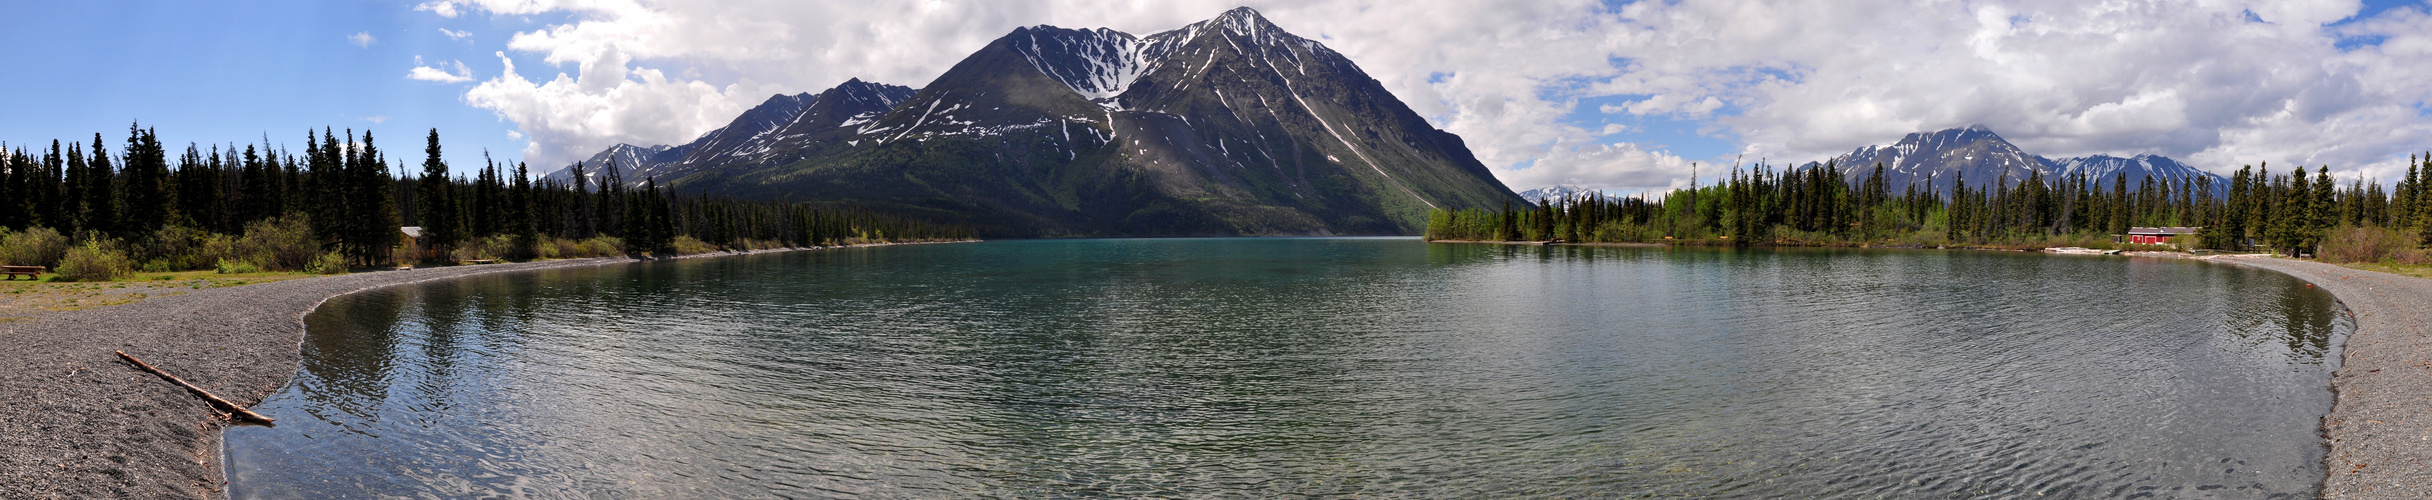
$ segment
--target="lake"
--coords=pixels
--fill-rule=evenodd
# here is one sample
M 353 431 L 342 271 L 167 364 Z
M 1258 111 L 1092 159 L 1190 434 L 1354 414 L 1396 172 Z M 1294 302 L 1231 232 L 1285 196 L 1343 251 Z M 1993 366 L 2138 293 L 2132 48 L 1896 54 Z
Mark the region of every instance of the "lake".
M 494 275 L 370 291 L 333 299 L 308 316 L 302 366 L 290 385 L 255 407 L 280 425 L 231 429 L 225 438 L 234 497 L 1041 497 L 1090 496 L 1677 497 L 2313 497 L 2324 475 L 2320 419 L 2332 402 L 2328 380 L 2351 322 L 2329 295 L 2279 273 L 2187 260 L 1962 251 L 1607 248 L 1434 244 L 1399 238 L 1040 240 L 825 250 Z

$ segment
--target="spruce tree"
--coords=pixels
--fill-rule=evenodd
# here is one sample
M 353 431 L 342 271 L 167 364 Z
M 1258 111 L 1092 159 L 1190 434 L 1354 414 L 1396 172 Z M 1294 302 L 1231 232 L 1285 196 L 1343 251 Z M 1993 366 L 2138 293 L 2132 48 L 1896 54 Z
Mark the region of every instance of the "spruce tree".
M 423 248 L 436 250 L 443 259 L 463 238 L 456 226 L 458 219 L 451 195 L 448 166 L 442 156 L 442 151 L 437 132 L 433 127 L 426 138 L 426 158 L 417 185 L 416 196 L 417 220 L 422 225 L 420 243 Z
M 41 186 L 36 187 L 38 224 L 73 235 L 77 228 L 76 219 L 79 215 L 77 197 L 70 183 L 63 177 L 67 172 L 59 141 L 54 139 L 49 150 L 41 159 L 42 173 L 38 176 Z
M 233 222 L 236 227 L 241 227 L 246 223 L 274 216 L 276 212 L 273 205 L 278 184 L 270 166 L 266 165 L 259 151 L 252 145 L 247 145 L 243 154 L 236 200 L 236 214 Z
M 2336 199 L 2335 182 L 2328 173 L 2326 164 L 2318 169 L 2311 192 L 2303 194 L 2309 196 L 2308 202 L 2311 209 L 2308 219 L 2310 225 L 2306 227 L 2301 244 L 2309 254 L 2314 252 L 2325 238 L 2329 230 L 2340 222 L 2341 211 Z
M 578 161 L 573 167 L 572 189 L 568 200 L 568 237 L 574 239 L 587 239 L 596 235 L 595 217 L 593 213 L 593 200 L 588 186 L 590 182 L 583 162 Z
M 366 130 L 358 147 L 348 149 L 345 174 L 345 213 L 349 219 L 347 248 L 351 248 L 350 257 L 359 265 L 368 266 L 388 262 L 392 251 L 402 237 L 399 216 L 391 193 L 392 179 L 387 161 L 377 148 L 372 132 Z
M 146 236 L 172 222 L 173 216 L 171 193 L 168 184 L 166 153 L 154 136 L 137 126 L 131 125 L 127 146 L 124 169 L 124 185 L 120 187 L 125 209 L 116 225 L 122 235 L 130 239 Z M 97 145 L 95 165 L 106 165 L 106 160 L 100 159 L 101 150 Z
M 506 219 L 506 229 L 511 235 L 528 241 L 536 232 L 532 214 L 532 185 L 527 167 L 521 162 L 516 163 L 513 179 L 508 190 L 508 205 Z
M 2301 166 L 2292 172 L 2289 187 L 2281 195 L 2282 202 L 2273 213 L 2274 245 L 2291 257 L 2298 257 L 2308 250 L 2303 245 L 2308 241 L 2304 234 L 2311 228 L 2313 215 L 2311 183 L 2305 170 Z

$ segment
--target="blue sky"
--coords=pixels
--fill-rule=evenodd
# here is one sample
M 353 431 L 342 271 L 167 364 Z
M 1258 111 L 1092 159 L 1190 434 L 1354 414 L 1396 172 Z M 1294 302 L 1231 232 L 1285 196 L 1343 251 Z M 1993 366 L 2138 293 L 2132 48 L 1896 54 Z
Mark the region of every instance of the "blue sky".
M 516 125 L 461 101 L 464 87 L 405 79 L 415 57 L 495 61 L 489 50 L 473 45 L 480 40 L 501 41 L 521 23 L 508 19 L 466 18 L 446 19 L 412 10 L 413 3 L 389 1 L 161 2 L 28 2 L 11 6 L 12 22 L 0 34 L 12 70 L 0 87 L 0 137 L 14 147 L 53 140 L 88 141 L 98 131 L 113 151 L 122 150 L 130 123 L 139 122 L 179 149 L 186 144 L 260 144 L 264 136 L 301 154 L 304 130 L 324 128 L 371 130 L 392 161 L 420 165 L 424 133 L 438 127 L 450 165 L 464 173 L 479 165 L 483 147 L 505 160 L 519 157 L 525 142 L 507 137 Z M 469 40 L 452 40 L 439 28 L 473 32 Z M 360 46 L 348 37 L 367 32 L 374 41 Z
M 1686 184 L 1690 163 L 1814 160 L 1915 132 L 1982 123 L 2033 153 L 2050 156 L 2164 154 L 2216 172 L 2254 163 L 2327 165 L 2344 175 L 2392 178 L 2410 153 L 2432 146 L 2432 49 L 2432 17 L 2418 1 L 1940 0 L 1670 0 L 1644 3 L 1591 0 L 1169 0 L 955 0 L 870 2 L 591 0 L 368 0 L 348 2 L 39 2 L 11 6 L 12 23 L 0 35 L 13 70 L 0 86 L 0 138 L 13 146 L 102 136 L 118 151 L 131 121 L 159 130 L 170 144 L 299 144 L 303 130 L 325 127 L 377 131 L 392 160 L 418 165 L 423 131 L 440 128 L 449 160 L 462 173 L 479 164 L 485 149 L 500 160 L 527 159 L 544 172 L 617 143 L 672 144 L 688 141 L 777 93 L 817 92 L 850 78 L 919 87 L 982 44 L 1018 26 L 1108 27 L 1140 35 L 1172 29 L 1241 5 L 1255 7 L 1280 26 L 1343 52 L 1435 125 L 1461 135 L 1484 164 L 1516 190 L 1558 183 L 1631 191 Z

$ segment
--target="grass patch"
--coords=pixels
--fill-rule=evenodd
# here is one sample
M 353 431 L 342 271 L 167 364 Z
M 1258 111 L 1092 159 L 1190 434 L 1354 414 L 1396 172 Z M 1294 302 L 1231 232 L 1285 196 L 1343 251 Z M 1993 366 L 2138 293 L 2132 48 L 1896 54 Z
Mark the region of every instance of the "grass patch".
M 2391 262 L 2362 262 L 2358 263 L 2343 263 L 2337 265 L 2354 269 L 2381 272 L 2424 279 L 2432 279 L 2432 265 L 2406 264 Z
M 262 272 L 223 274 L 215 270 L 197 270 L 146 274 L 110 282 L 84 282 L 54 280 L 56 276 L 47 274 L 38 280 L 0 280 L 0 318 L 17 317 L 40 311 L 69 311 L 134 303 L 153 297 L 176 295 L 196 290 L 264 283 L 316 276 L 301 272 Z

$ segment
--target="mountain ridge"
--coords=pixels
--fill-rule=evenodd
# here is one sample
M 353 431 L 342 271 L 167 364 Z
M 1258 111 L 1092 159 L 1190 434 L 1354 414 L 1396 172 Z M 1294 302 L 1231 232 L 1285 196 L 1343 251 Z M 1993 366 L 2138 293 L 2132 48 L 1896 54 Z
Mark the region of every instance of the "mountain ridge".
M 2162 156 L 2147 154 L 2124 158 L 2102 154 L 2054 159 L 2027 153 L 1981 124 L 1964 127 L 1908 134 L 1894 144 L 1865 146 L 1821 162 L 1811 162 L 1797 166 L 1802 169 L 1833 165 L 1852 183 L 1873 175 L 1874 165 L 1883 164 L 1886 185 L 1897 190 L 1916 183 L 1933 192 L 1948 193 L 1962 178 L 1970 186 L 1988 186 L 1998 182 L 2018 183 L 2037 175 L 2050 181 L 2080 174 L 2087 175 L 2090 182 L 2109 181 L 2126 174 L 2129 183 L 2141 182 L 2146 174 L 2178 185 L 2193 179 L 2214 184 L 2217 192 L 2227 187 L 2228 178 Z

